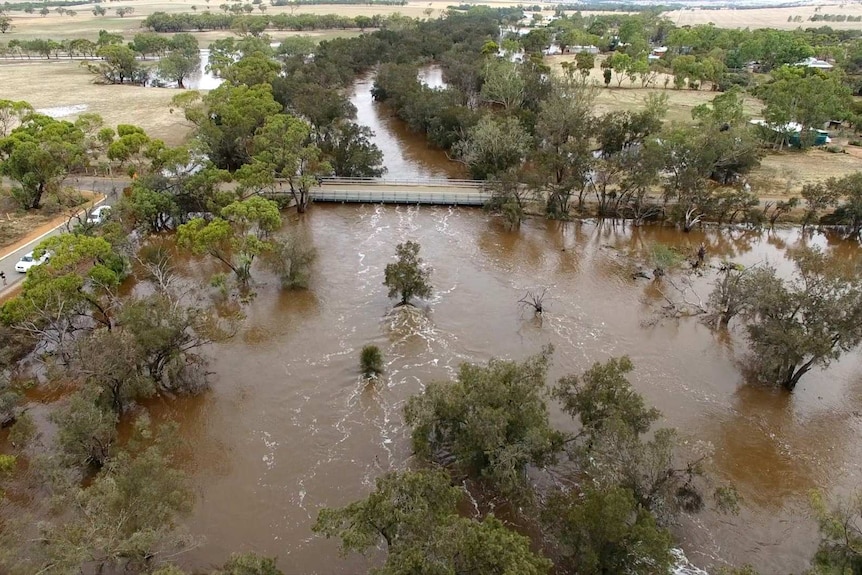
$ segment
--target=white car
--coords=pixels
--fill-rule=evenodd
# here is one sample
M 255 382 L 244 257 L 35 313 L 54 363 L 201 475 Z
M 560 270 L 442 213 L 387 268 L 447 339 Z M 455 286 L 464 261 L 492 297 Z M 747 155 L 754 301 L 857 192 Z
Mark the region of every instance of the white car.
M 91 211 L 87 219 L 87 223 L 92 224 L 98 225 L 105 221 L 109 214 L 111 207 L 106 205 L 101 206 L 97 207 Z
M 33 252 L 29 252 L 22 257 L 15 265 L 15 271 L 22 273 L 26 273 L 31 268 L 42 264 L 46 262 L 50 259 L 50 254 L 45 253 L 39 258 L 34 258 Z

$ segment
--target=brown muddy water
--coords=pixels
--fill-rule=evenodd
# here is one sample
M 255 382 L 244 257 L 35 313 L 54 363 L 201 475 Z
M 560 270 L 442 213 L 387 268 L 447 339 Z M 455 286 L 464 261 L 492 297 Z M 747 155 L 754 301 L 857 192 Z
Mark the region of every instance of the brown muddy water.
M 462 165 L 447 159 L 445 152 L 429 147 L 423 134 L 412 132 L 386 105 L 374 101 L 371 94 L 374 81 L 374 72 L 359 77 L 353 84 L 350 94 L 350 100 L 357 109 L 355 121 L 359 124 L 371 128 L 375 135 L 372 140 L 382 152 L 387 170 L 383 177 L 389 179 L 464 178 L 467 172 Z M 419 80 L 433 88 L 445 88 L 441 69 L 437 66 L 424 66 L 419 71 Z
M 339 558 L 336 543 L 316 538 L 309 530 L 320 506 L 341 506 L 367 494 L 378 474 L 410 465 L 409 441 L 401 413 L 405 401 L 430 381 L 451 378 L 461 361 L 483 362 L 493 356 L 522 359 L 549 343 L 556 345 L 551 381 L 613 356 L 629 354 L 636 366 L 632 384 L 665 415 L 662 424 L 677 427 L 689 445 L 707 441 L 715 447 L 715 473 L 720 480 L 733 482 L 745 498 L 742 513 L 734 518 L 705 512 L 674 529 L 690 560 L 701 568 L 750 562 L 765 574 L 801 573 L 815 549 L 817 528 L 806 512 L 809 492 L 816 487 L 844 495 L 859 486 L 862 427 L 862 361 L 856 352 L 826 370 L 809 373 L 793 395 L 743 385 L 738 364 L 746 351 L 739 338 L 718 336 L 695 320 L 667 321 L 646 328 L 655 308 L 655 292 L 650 281 L 631 279 L 628 252 L 639 253 L 656 241 L 694 250 L 703 240 L 712 259 L 731 258 L 747 265 L 767 261 L 790 270 L 785 250 L 801 242 L 796 230 L 769 232 L 714 232 L 682 234 L 667 228 L 633 228 L 623 225 L 529 221 L 512 233 L 477 209 L 316 205 L 298 224 L 320 251 L 309 291 L 282 292 L 273 281 L 257 285 L 257 297 L 246 307 L 247 319 L 236 339 L 212 348 L 213 389 L 202 397 L 166 402 L 160 409 L 178 420 L 195 454 L 187 460 L 200 498 L 186 526 L 203 541 L 182 559 L 189 567 L 208 567 L 222 562 L 231 551 L 252 550 L 277 557 L 285 573 L 351 574 L 364 572 L 371 561 L 359 557 Z M 425 260 L 433 267 L 434 295 L 420 315 L 394 315 L 381 278 L 398 241 L 419 240 Z M 378 383 L 363 382 L 358 369 L 359 350 L 366 344 L 380 345 L 386 360 L 386 375 Z M 547 313 L 541 324 L 515 303 L 529 289 L 548 288 Z M 818 237 L 812 240 L 848 257 L 855 257 L 856 247 Z M 554 424 L 572 430 L 572 422 L 553 407 Z M 697 278 L 695 288 L 706 297 L 711 277 Z
M 251 551 L 279 557 L 279 565 L 287 574 L 359 574 L 380 558 L 339 557 L 336 543 L 317 538 L 309 531 L 320 506 L 342 506 L 367 494 L 380 474 L 410 465 L 409 437 L 401 416 L 404 403 L 430 381 L 451 378 L 461 361 L 483 362 L 493 356 L 522 359 L 551 342 L 557 347 L 550 380 L 587 369 L 593 362 L 628 353 L 636 364 L 632 384 L 665 415 L 662 424 L 677 427 L 689 445 L 707 441 L 715 447 L 714 474 L 735 484 L 745 501 L 738 517 L 705 513 L 685 520 L 674 530 L 691 562 L 714 573 L 718 565 L 751 563 L 765 575 L 803 572 L 816 546 L 816 526 L 808 515 L 808 493 L 817 487 L 837 496 L 862 487 L 862 356 L 856 351 L 828 369 L 807 374 L 793 395 L 744 385 L 738 367 L 746 352 L 738 334 L 719 336 L 695 320 L 666 321 L 650 326 L 659 297 L 651 281 L 631 279 L 629 253 L 642 253 L 655 241 L 693 251 L 703 240 L 714 263 L 726 257 L 747 265 L 768 261 L 789 272 L 792 268 L 785 252 L 802 241 L 796 229 L 773 232 L 712 231 L 683 234 L 669 228 L 529 220 L 517 231 L 506 231 L 496 219 L 474 209 L 320 205 L 289 225 L 300 227 L 319 250 L 309 290 L 283 293 L 271 279 L 259 284 L 240 333 L 231 341 L 211 348 L 212 389 L 201 397 L 166 400 L 153 406 L 157 413 L 177 420 L 192 452 L 187 462 L 199 499 L 185 526 L 201 543 L 180 559 L 186 567 L 206 569 L 222 563 L 232 551 Z M 351 99 L 358 110 L 357 121 L 374 129 L 391 178 L 461 177 L 464 173 L 370 98 L 371 76 L 355 83 Z M 382 277 L 397 242 L 419 240 L 425 260 L 433 267 L 434 296 L 417 316 L 392 315 Z M 365 383 L 359 375 L 359 349 L 369 343 L 382 347 L 387 371 L 378 383 Z M 516 304 L 527 290 L 548 288 L 547 311 L 541 324 Z M 820 236 L 808 240 L 851 259 L 857 256 L 859 247 Z M 441 85 L 440 69 L 428 68 L 420 76 L 429 86 Z M 695 281 L 695 289 L 705 298 L 712 279 L 709 274 Z M 573 423 L 553 406 L 553 423 L 570 430 Z M 181 265 L 204 278 L 214 266 L 188 265 L 183 257 Z

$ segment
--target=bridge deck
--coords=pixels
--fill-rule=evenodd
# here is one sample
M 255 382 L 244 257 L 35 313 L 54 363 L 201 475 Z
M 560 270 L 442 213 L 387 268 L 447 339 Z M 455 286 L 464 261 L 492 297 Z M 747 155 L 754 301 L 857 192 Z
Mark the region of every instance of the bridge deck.
M 490 197 L 490 193 L 484 190 L 484 182 L 461 180 L 435 180 L 415 181 L 344 179 L 325 179 L 321 185 L 311 190 L 310 195 L 314 202 L 372 203 L 418 204 L 439 205 L 484 205 Z

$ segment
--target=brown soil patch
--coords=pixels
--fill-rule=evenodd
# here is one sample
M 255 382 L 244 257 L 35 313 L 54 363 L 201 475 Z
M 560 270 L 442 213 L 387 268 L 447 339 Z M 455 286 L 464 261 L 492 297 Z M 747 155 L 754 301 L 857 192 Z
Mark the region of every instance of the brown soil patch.
M 74 208 L 67 208 L 58 213 L 48 215 L 35 213 L 12 211 L 0 212 L 0 258 L 18 250 L 35 239 L 61 225 L 65 224 L 70 216 L 91 205 L 105 196 L 87 191 L 79 192 L 88 200 Z
M 824 180 L 830 177 L 841 177 L 862 170 L 862 151 L 847 149 L 848 153 L 832 153 L 819 149 L 814 149 L 803 152 L 792 150 L 769 154 L 762 159 L 761 166 L 752 172 L 748 178 L 753 190 L 760 195 L 785 196 L 798 195 L 804 185 Z

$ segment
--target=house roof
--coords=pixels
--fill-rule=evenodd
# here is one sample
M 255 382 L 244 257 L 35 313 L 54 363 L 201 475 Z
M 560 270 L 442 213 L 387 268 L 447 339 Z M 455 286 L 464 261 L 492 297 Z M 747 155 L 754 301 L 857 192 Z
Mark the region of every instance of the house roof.
M 823 60 L 818 59 L 813 57 L 809 57 L 795 64 L 797 66 L 803 66 L 811 68 L 826 69 L 832 69 L 833 65 Z

